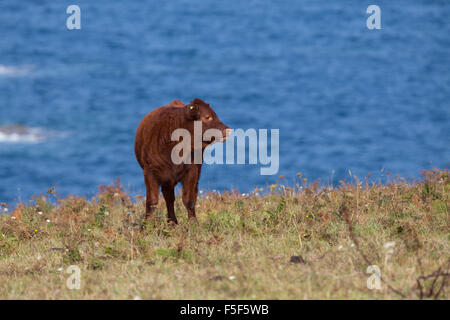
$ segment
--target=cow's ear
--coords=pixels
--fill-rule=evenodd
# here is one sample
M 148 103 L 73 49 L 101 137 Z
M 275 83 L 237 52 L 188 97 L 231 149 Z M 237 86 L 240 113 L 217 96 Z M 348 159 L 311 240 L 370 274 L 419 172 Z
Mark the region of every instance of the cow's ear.
M 194 121 L 199 119 L 199 106 L 200 105 L 191 103 L 185 106 L 186 110 L 186 115 L 188 119 L 188 120 L 192 120 Z
M 203 104 L 207 104 L 204 101 L 198 98 L 193 99 L 190 103 L 190 104 L 194 105 L 198 105 L 199 106 Z

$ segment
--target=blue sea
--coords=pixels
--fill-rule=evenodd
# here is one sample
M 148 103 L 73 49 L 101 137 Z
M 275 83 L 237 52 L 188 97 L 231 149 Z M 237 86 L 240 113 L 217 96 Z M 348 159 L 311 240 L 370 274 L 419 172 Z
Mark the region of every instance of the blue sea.
M 15 203 L 28 200 L 55 185 L 61 197 L 69 194 L 93 196 L 100 184 L 108 184 L 120 176 L 122 184 L 133 194 L 143 194 L 145 190 L 142 173 L 134 157 L 134 136 L 137 125 L 148 112 L 177 98 L 185 102 L 198 97 L 210 103 L 224 123 L 232 128 L 279 129 L 279 173 L 272 176 L 260 175 L 261 165 L 204 165 L 199 189 L 251 191 L 254 187 L 274 183 L 282 174 L 288 183 L 293 183 L 299 171 L 311 180 L 320 179 L 325 184 L 334 184 L 353 175 L 384 181 L 387 171 L 408 179 L 419 177 L 422 169 L 450 167 L 450 0 L 371 1 L 274 0 L 172 0 L 168 1 L 0 0 L 0 202 Z M 381 9 L 381 30 L 368 30 L 366 7 L 376 3 Z M 81 30 L 67 30 L 67 6 L 77 4 L 81 10 Z

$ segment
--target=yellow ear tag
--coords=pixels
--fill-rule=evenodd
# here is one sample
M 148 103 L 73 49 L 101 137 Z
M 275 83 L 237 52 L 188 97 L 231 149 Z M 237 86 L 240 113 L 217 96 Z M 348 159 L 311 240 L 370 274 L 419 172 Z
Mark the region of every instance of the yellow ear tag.
M 191 111 L 192 110 L 194 109 L 194 106 L 191 106 L 189 107 Z

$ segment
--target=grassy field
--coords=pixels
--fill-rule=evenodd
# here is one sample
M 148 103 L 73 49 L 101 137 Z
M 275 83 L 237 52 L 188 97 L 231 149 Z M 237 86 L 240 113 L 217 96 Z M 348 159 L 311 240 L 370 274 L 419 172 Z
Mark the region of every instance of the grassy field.
M 96 197 L 89 200 L 78 197 L 59 198 L 54 188 L 26 204 L 19 205 L 11 214 L 0 215 L 0 299 L 334 299 L 448 299 L 449 267 L 449 243 L 450 171 L 423 171 L 423 178 L 413 182 L 395 178 L 388 184 L 374 184 L 354 177 L 334 188 L 321 187 L 319 182 L 310 183 L 299 174 L 297 183 L 286 186 L 283 181 L 247 195 L 234 192 L 201 194 L 197 203 L 198 223 L 189 222 L 181 200 L 177 198 L 176 211 L 180 224 L 174 227 L 167 225 L 164 199 L 160 201 L 154 220 L 141 230 L 144 207 L 142 196 L 133 201 L 118 183 L 100 187 Z M 71 264 L 80 268 L 80 289 L 69 289 L 66 283 L 70 275 L 66 270 Z M 381 272 L 380 288 L 376 290 L 377 273 L 366 273 L 369 265 L 376 265 L 370 269 Z

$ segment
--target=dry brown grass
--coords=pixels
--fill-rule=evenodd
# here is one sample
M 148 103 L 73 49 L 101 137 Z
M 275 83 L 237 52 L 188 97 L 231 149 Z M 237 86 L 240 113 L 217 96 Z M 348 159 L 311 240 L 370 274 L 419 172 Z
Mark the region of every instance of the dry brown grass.
M 337 188 L 319 188 L 318 183 L 309 183 L 301 177 L 296 185 L 288 187 L 282 184 L 273 185 L 262 195 L 261 189 L 245 196 L 235 192 L 204 194 L 198 201 L 198 223 L 188 223 L 185 210 L 180 200 L 176 200 L 176 212 L 181 224 L 172 228 L 167 225 L 164 200 L 160 202 L 154 221 L 145 225 L 144 232 L 140 231 L 144 210 L 142 198 L 134 203 L 118 182 L 110 186 L 101 186 L 98 195 L 91 200 L 72 196 L 59 200 L 54 189 L 28 203 L 17 206 L 12 214 L 0 216 L 0 299 L 129 299 L 138 296 L 144 299 L 424 299 L 448 299 L 449 253 L 449 216 L 450 172 L 437 170 L 423 172 L 423 179 L 414 182 L 397 179 L 387 185 L 371 184 L 353 179 L 350 183 L 342 182 Z M 81 270 L 81 290 L 69 290 L 66 286 L 66 267 L 77 264 Z M 382 282 L 380 290 L 368 290 L 366 269 L 370 265 L 378 265 L 381 271 Z M 395 241 L 393 254 L 388 258 L 384 243 Z

